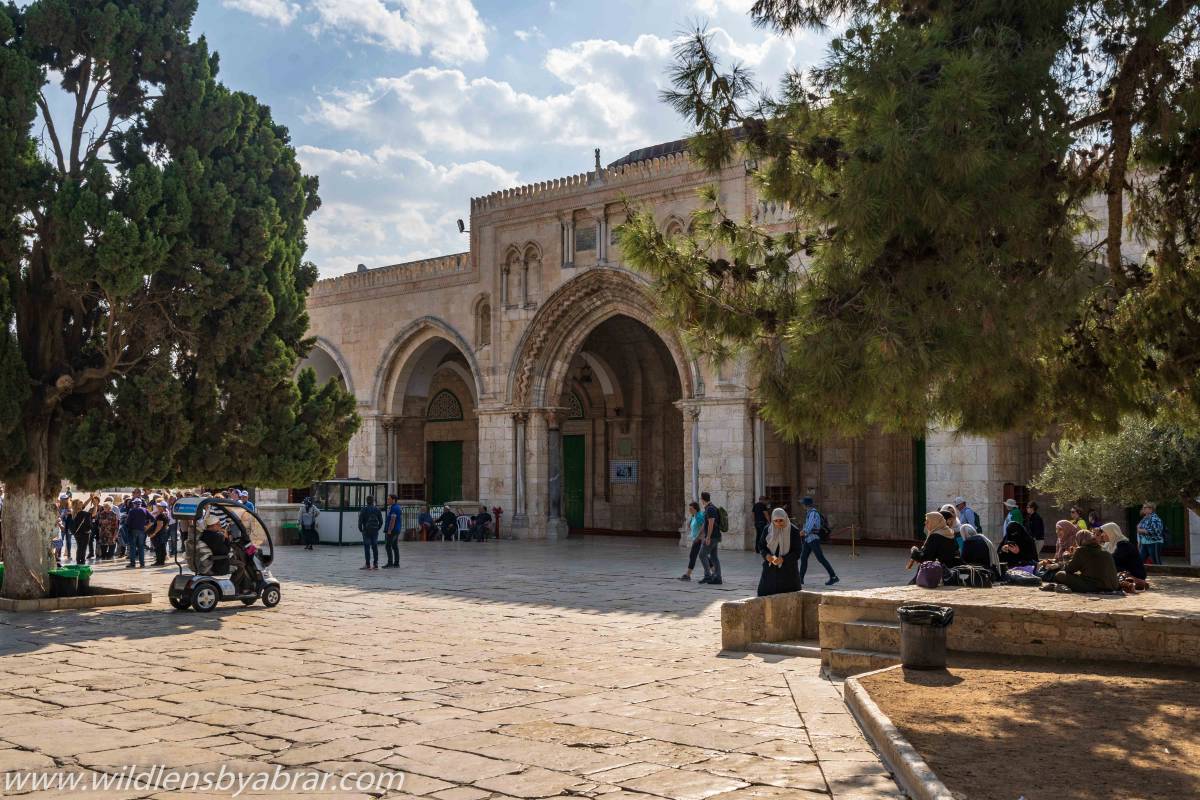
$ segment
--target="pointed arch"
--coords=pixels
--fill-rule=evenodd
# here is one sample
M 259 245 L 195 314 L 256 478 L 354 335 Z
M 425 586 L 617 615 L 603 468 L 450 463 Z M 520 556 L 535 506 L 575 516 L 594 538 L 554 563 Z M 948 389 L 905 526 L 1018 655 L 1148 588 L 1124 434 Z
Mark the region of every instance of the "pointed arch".
M 440 340 L 457 349 L 468 365 L 471 379 L 468 385 L 473 391 L 472 403 L 477 404 L 486 391 L 481 372 L 472 347 L 455 328 L 440 318 L 425 316 L 412 321 L 397 333 L 384 350 L 374 377 L 371 399 L 373 407 L 384 413 L 396 413 L 392 406 L 397 386 L 406 384 L 421 355 Z

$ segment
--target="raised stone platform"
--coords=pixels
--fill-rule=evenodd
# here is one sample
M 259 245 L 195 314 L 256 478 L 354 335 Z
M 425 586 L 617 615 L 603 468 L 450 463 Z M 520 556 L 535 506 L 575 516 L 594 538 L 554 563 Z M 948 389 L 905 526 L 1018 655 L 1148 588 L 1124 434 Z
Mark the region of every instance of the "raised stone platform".
M 152 596 L 150 592 L 99 587 L 91 587 L 88 594 L 69 597 L 57 597 L 22 600 L 6 598 L 0 598 L 0 611 L 22 612 L 96 608 L 113 606 L 146 604 L 151 602 Z
M 726 603 L 722 610 L 723 646 L 731 650 L 786 652 L 790 645 L 798 656 L 817 639 L 823 664 L 832 675 L 845 676 L 889 666 L 899 662 L 899 627 L 895 610 L 904 603 L 935 603 L 955 608 L 955 620 L 948 632 L 948 649 L 959 652 L 1200 666 L 1200 578 L 1154 576 L 1154 590 L 1135 596 L 1042 593 L 1034 588 L 1001 586 L 983 590 L 948 587 L 932 590 L 909 585 L 844 592 L 804 592 Z M 770 650 L 770 645 L 783 643 L 783 650 Z

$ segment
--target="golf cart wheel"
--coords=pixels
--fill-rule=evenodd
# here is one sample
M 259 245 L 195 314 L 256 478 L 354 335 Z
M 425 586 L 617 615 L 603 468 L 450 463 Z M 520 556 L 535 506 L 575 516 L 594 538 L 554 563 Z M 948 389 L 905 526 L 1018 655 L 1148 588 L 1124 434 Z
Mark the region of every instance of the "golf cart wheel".
M 241 601 L 245 606 L 249 606 L 254 604 L 256 602 L 256 598 L 245 598 Z
M 219 601 L 219 597 L 216 589 L 211 584 L 202 584 L 193 591 L 191 603 L 192 607 L 197 611 L 202 612 L 211 612 L 217 605 Z
M 169 601 L 176 610 L 184 611 L 190 606 L 187 600 L 183 598 L 170 597 Z
M 281 593 L 279 587 L 275 586 L 270 586 L 262 591 L 262 599 L 263 605 L 269 608 L 277 605 L 281 599 Z

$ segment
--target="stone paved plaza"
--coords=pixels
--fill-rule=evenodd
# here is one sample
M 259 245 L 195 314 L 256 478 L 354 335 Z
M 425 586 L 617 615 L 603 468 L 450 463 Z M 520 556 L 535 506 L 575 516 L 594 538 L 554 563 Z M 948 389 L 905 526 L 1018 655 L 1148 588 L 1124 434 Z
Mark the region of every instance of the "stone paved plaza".
M 151 606 L 0 616 L 0 772 L 37 768 L 116 772 L 130 764 L 188 768 L 227 763 L 232 770 L 284 767 L 344 774 L 385 767 L 406 773 L 403 789 L 386 796 L 468 800 L 570 796 L 633 800 L 657 798 L 743 800 L 832 797 L 838 800 L 897 797 L 900 793 L 844 708 L 838 686 L 820 677 L 816 660 L 720 653 L 719 604 L 753 594 L 758 568 L 753 553 L 724 553 L 725 585 L 710 587 L 676 581 L 686 556 L 671 542 L 591 538 L 563 542 L 403 543 L 401 569 L 360 572 L 360 548 L 282 549 L 276 572 L 283 581 L 283 602 L 275 610 L 226 604 L 210 615 L 173 612 L 165 597 L 171 571 L 100 566 L 94 584 L 148 588 L 156 593 Z M 876 551 L 852 561 L 844 548 L 829 548 L 847 589 L 903 580 L 895 551 Z M 169 796 L 147 790 L 109 793 L 112 798 Z

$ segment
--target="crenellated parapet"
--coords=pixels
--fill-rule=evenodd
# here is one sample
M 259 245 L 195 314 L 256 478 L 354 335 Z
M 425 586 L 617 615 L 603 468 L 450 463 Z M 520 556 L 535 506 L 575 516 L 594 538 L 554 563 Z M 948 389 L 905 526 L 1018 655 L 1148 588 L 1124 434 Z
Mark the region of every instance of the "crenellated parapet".
M 330 296 L 353 292 L 367 292 L 421 282 L 431 279 L 471 272 L 471 257 L 469 252 L 465 252 L 360 271 L 318 281 L 309 292 L 310 301 Z
M 484 196 L 471 199 L 471 213 L 475 213 L 495 210 L 533 200 L 539 201 L 593 190 L 599 186 L 609 187 L 635 183 L 662 176 L 674 175 L 699 169 L 687 156 L 684 151 L 613 167 L 568 176 L 497 191 Z

